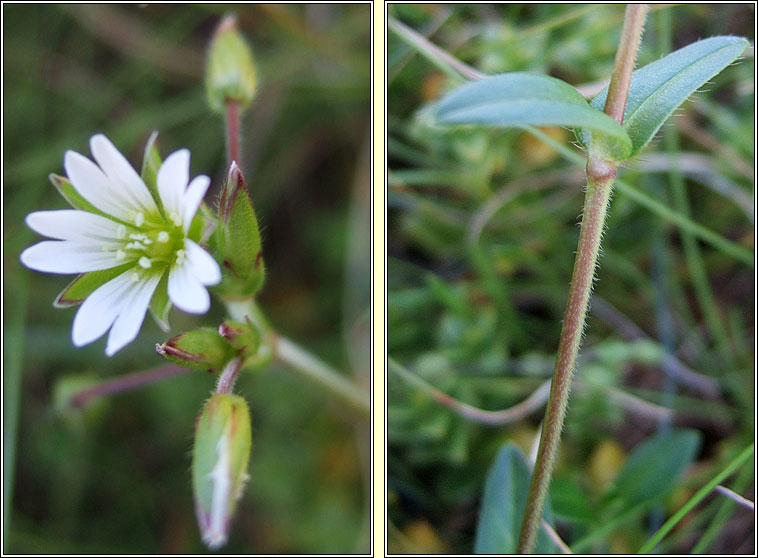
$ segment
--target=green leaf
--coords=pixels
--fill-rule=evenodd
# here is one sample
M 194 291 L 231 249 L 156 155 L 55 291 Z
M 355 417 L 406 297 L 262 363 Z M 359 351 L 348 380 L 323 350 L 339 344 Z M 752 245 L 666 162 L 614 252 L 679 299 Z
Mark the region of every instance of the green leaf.
M 605 154 L 619 160 L 627 158 L 631 150 L 631 140 L 621 126 L 601 110 L 591 107 L 574 87 L 558 79 L 542 75 L 515 72 L 492 76 L 475 82 L 471 82 L 457 89 L 438 102 L 436 113 L 438 124 L 480 124 L 501 127 L 544 126 L 557 126 L 580 127 L 591 130 L 596 139 L 602 138 Z
M 719 36 L 693 43 L 641 68 L 633 73 L 622 127 L 627 131 L 632 143 L 631 157 L 640 152 L 649 142 L 672 112 L 692 94 L 731 63 L 748 48 L 749 42 L 743 38 L 728 36 Z M 602 110 L 609 90 L 605 88 L 591 101 L 590 106 Z M 586 148 L 592 139 L 586 132 L 582 131 L 577 135 Z
M 134 266 L 134 262 L 130 262 L 113 268 L 81 274 L 68 285 L 56 298 L 53 304 L 58 308 L 64 308 L 80 304 L 99 287 Z
M 612 499 L 622 499 L 625 508 L 631 507 L 640 503 L 661 498 L 674 488 L 675 481 L 693 461 L 700 447 L 701 442 L 699 432 L 692 430 L 680 429 L 651 437 L 637 446 L 625 462 L 608 494 Z
M 144 153 L 141 174 L 141 178 L 148 188 L 161 214 L 161 216 L 165 218 L 164 210 L 157 186 L 157 174 L 162 162 L 159 152 L 155 144 L 159 133 L 155 130 L 150 136 L 147 142 Z
M 478 523 L 475 544 L 475 554 L 515 554 L 527 498 L 531 475 L 531 468 L 518 447 L 511 443 L 506 443 L 500 450 L 496 459 L 488 474 Z M 538 534 L 534 554 L 554 554 L 558 552 L 542 526 Z M 546 502 L 543 517 L 552 526 L 552 520 L 549 503 Z

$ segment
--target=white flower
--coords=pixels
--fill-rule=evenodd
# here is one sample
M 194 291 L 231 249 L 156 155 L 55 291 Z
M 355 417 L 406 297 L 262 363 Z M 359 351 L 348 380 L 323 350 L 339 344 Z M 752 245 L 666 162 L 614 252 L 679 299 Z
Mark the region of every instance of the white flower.
M 199 176 L 189 181 L 189 150 L 181 149 L 166 158 L 157 173 L 157 200 L 131 165 L 104 135 L 94 135 L 90 141 L 90 147 L 97 165 L 79 153 L 67 151 L 64 158 L 65 170 L 76 192 L 100 213 L 78 209 L 32 212 L 25 221 L 32 230 L 56 240 L 43 241 L 25 250 L 20 257 L 25 266 L 38 271 L 65 274 L 94 272 L 123 267 L 120 273 L 97 288 L 84 301 L 73 320 L 72 342 L 79 347 L 92 342 L 110 330 L 105 354 L 112 356 L 137 336 L 152 298 L 163 276 L 167 273 L 167 293 L 171 302 L 181 310 L 192 313 L 205 313 L 210 307 L 210 298 L 206 287 L 221 282 L 221 272 L 215 260 L 188 235 L 192 221 L 210 183 L 208 176 Z

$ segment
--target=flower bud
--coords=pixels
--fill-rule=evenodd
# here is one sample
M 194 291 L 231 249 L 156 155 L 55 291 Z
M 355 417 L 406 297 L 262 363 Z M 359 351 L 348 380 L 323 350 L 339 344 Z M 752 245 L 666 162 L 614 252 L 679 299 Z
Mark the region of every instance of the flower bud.
M 222 282 L 217 292 L 230 297 L 247 298 L 252 296 L 262 287 L 265 276 L 265 269 L 263 260 L 260 234 L 257 220 L 244 178 L 237 164 L 232 162 L 227 180 L 222 190 L 218 209 L 219 225 L 216 230 L 218 247 L 222 260 Z
M 207 370 L 216 370 L 225 366 L 235 355 L 235 350 L 231 343 L 211 328 L 202 328 L 182 333 L 161 344 L 156 344 L 156 351 L 167 359 L 181 366 Z
M 260 334 L 257 328 L 250 323 L 244 323 L 231 320 L 228 320 L 219 326 L 218 333 L 228 341 L 235 349 L 238 355 L 245 357 L 254 355 L 257 351 L 260 344 Z
M 255 95 L 257 83 L 255 66 L 251 51 L 237 28 L 234 15 L 228 15 L 222 21 L 217 28 L 211 43 L 207 59 L 206 78 L 206 86 L 208 99 L 211 109 L 217 112 L 224 113 L 228 102 L 235 102 L 243 109 L 247 107 Z
M 211 549 L 219 548 L 226 543 L 232 518 L 248 477 L 247 471 L 252 438 L 248 407 L 242 396 L 214 393 L 205 405 L 197 422 L 192 465 L 193 486 L 196 514 L 203 541 Z

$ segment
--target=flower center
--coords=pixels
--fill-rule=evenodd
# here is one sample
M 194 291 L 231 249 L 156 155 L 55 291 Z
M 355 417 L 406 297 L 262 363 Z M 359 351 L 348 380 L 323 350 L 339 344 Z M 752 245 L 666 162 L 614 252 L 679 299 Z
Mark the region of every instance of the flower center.
M 161 270 L 175 262 L 181 264 L 184 259 L 184 232 L 181 226 L 164 222 L 159 225 L 146 221 L 141 213 L 135 217 L 134 226 L 120 225 L 116 234 L 122 243 L 115 251 L 115 256 L 118 261 L 124 263 L 132 261 L 136 262 L 138 267 L 144 270 L 155 269 Z

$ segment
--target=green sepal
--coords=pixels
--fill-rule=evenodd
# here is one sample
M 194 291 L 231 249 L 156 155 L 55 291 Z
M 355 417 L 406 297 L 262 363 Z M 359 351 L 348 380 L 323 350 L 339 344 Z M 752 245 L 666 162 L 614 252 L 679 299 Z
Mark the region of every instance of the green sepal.
M 226 182 L 221 194 L 218 212 L 219 223 L 216 232 L 216 244 L 221 257 L 222 281 L 216 289 L 223 296 L 246 298 L 255 295 L 262 287 L 265 277 L 265 266 L 263 261 L 261 240 L 258 223 L 245 181 L 237 164 L 233 162 Z
M 166 218 L 157 185 L 157 174 L 162 164 L 162 160 L 158 151 L 156 144 L 158 132 L 154 131 L 150 136 L 147 142 L 144 152 L 141 174 L 141 178 L 147 187 L 163 218 Z
M 165 332 L 170 331 L 170 326 L 168 318 L 172 304 L 167 292 L 168 278 L 168 273 L 164 273 L 161 278 L 151 300 L 149 308 L 151 315 L 158 326 Z
M 197 518 L 204 543 L 211 548 L 217 548 L 225 544 L 238 499 L 241 495 L 248 477 L 247 471 L 252 441 L 252 431 L 248 405 L 242 397 L 228 394 L 213 393 L 205 405 L 197 421 L 192 461 L 193 491 Z
M 206 204 L 202 201 L 197 212 L 194 217 L 187 233 L 188 238 L 202 245 L 207 245 L 213 234 L 217 226 L 217 220 Z M 215 245 L 212 247 L 215 249 Z
M 206 89 L 209 105 L 213 111 L 224 114 L 227 102 L 237 103 L 243 109 L 247 107 L 255 96 L 257 85 L 256 69 L 251 50 L 238 30 L 234 16 L 230 15 L 224 18 L 218 27 L 212 40 L 208 54 L 206 70 Z
M 245 361 L 255 358 L 259 350 L 261 337 L 259 330 L 249 320 L 245 323 L 231 320 L 227 320 L 219 326 L 218 333 L 230 342 L 237 352 Z
M 79 194 L 67 177 L 51 173 L 49 176 L 49 180 L 67 202 L 74 208 L 103 216 L 116 221 L 120 221 L 98 209 Z
M 161 344 L 156 344 L 156 351 L 168 360 L 182 366 L 197 369 L 214 371 L 222 368 L 235 356 L 236 352 L 232 344 L 215 330 L 207 327 L 197 329 L 182 333 Z
M 80 275 L 71 282 L 55 299 L 53 305 L 57 308 L 65 308 L 80 304 L 99 287 L 118 276 L 135 265 L 133 261 L 113 268 L 85 273 Z

